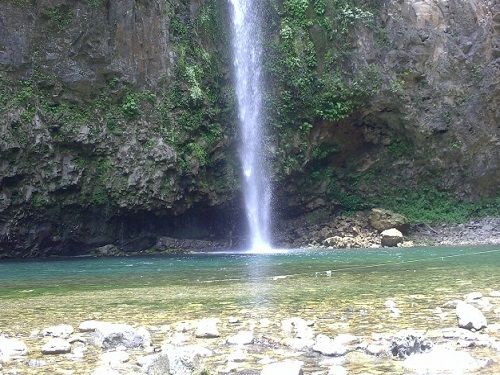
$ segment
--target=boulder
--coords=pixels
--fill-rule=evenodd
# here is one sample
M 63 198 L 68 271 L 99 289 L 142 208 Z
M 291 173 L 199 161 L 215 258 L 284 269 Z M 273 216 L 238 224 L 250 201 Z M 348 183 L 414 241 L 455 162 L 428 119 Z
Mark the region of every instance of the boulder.
M 209 319 L 204 319 L 200 321 L 197 325 L 195 335 L 198 338 L 216 338 L 220 336 L 217 326 L 219 319 L 213 318 L 207 318 Z
M 45 344 L 43 346 L 41 350 L 42 354 L 51 355 L 59 354 L 63 354 L 71 352 L 71 345 L 67 340 L 60 338 L 52 338 Z
M 347 350 L 346 346 L 340 342 L 333 340 L 325 335 L 321 334 L 316 337 L 315 343 L 312 348 L 313 350 L 327 356 L 342 356 L 346 354 Z
M 469 304 L 463 302 L 459 302 L 456 307 L 455 311 L 457 316 L 458 324 L 459 328 L 464 328 L 469 330 L 473 330 L 477 331 L 487 327 L 487 321 L 485 317 L 481 311 L 475 307 Z
M 395 228 L 402 232 L 407 232 L 409 225 L 409 220 L 404 216 L 400 214 L 387 210 L 379 208 L 373 208 L 369 214 L 368 219 L 371 226 L 375 229 L 381 232 L 391 228 Z
M 44 336 L 49 336 L 57 338 L 68 338 L 74 331 L 73 327 L 70 325 L 66 324 L 63 324 L 59 325 L 51 326 L 42 330 L 41 333 Z
M 28 348 L 24 342 L 20 340 L 13 338 L 8 338 L 4 336 L 0 336 L 0 360 L 5 359 L 3 360 L 8 360 L 12 357 L 16 357 L 23 356 L 28 354 Z
M 408 370 L 420 374 L 461 374 L 476 371 L 488 365 L 489 361 L 485 360 L 476 359 L 466 352 L 460 352 L 450 349 L 442 347 L 436 347 L 429 352 L 412 355 L 407 358 L 403 361 L 403 367 Z
M 94 337 L 94 344 L 105 349 L 115 349 L 120 346 L 130 349 L 133 348 L 143 347 L 144 348 L 150 345 L 151 341 L 149 332 L 143 327 L 136 329 L 127 324 L 101 323 L 95 328 Z
M 403 234 L 398 230 L 394 228 L 390 228 L 392 229 L 384 230 L 381 234 L 381 246 L 394 247 L 396 246 L 403 241 Z
M 286 361 L 277 362 L 265 365 L 261 371 L 261 375 L 303 375 L 302 365 L 303 367 L 303 362 L 295 360 L 284 360 Z

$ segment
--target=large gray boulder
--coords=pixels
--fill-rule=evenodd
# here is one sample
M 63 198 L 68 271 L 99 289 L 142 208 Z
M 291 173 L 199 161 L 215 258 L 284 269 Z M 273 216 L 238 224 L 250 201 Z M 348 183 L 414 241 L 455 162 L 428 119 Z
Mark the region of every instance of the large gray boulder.
M 136 329 L 127 324 L 101 323 L 96 326 L 93 338 L 94 338 L 94 344 L 105 349 L 114 349 L 120 346 L 131 349 L 131 348 L 146 347 L 150 345 L 151 339 L 149 332 L 145 328 L 141 327 Z
M 459 302 L 456 307 L 456 313 L 459 327 L 464 329 L 473 330 L 477 331 L 487 327 L 487 321 L 485 317 L 481 311 L 475 307 L 471 305 L 464 302 Z

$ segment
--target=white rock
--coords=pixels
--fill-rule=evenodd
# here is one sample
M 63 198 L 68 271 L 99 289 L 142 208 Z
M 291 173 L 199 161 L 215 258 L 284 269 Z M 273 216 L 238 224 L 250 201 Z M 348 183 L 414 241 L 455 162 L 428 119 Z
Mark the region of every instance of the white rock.
M 59 325 L 51 326 L 42 330 L 41 334 L 44 336 L 49 336 L 57 338 L 57 337 L 66 339 L 67 338 L 74 332 L 74 330 L 72 326 L 67 324 L 63 324 Z
M 489 294 L 490 297 L 499 298 L 500 296 L 500 291 L 494 290 L 495 291 L 491 291 Z
M 53 338 L 48 340 L 46 344 L 43 345 L 41 350 L 42 354 L 52 355 L 55 354 L 60 354 L 69 353 L 71 350 L 71 345 L 67 340 L 60 338 Z
M 456 310 L 456 314 L 458 319 L 458 324 L 460 328 L 479 330 L 487 327 L 487 322 L 485 317 L 481 311 L 475 307 L 463 302 L 457 304 Z
M 178 322 L 175 326 L 175 330 L 178 332 L 187 332 L 195 327 L 193 325 L 191 322 L 187 322 L 183 321 L 184 322 Z
M 421 353 L 413 355 L 403 361 L 403 367 L 418 374 L 439 374 L 443 373 L 450 374 L 461 374 L 480 369 L 488 364 L 488 360 L 480 360 L 473 358 L 468 352 L 460 352 L 442 347 L 435 347 L 433 350 L 427 353 Z
M 217 326 L 219 319 L 215 318 L 207 318 L 209 319 L 204 319 L 202 320 L 197 324 L 195 336 L 198 338 L 216 338 L 220 336 Z
M 388 344 L 374 343 L 370 343 L 366 348 L 366 352 L 369 354 L 377 356 L 388 354 L 389 348 Z
M 4 336 L 0 336 L 0 359 L 8 360 L 11 358 L 17 358 L 15 357 L 23 356 L 28 354 L 28 348 L 25 343 L 20 340 L 13 338 L 8 338 Z
M 237 317 L 232 316 L 228 317 L 228 323 L 232 324 L 236 324 L 240 322 L 240 319 Z
M 483 297 L 483 294 L 479 292 L 471 292 L 473 293 L 469 293 L 466 295 L 464 297 L 465 302 L 469 303 L 475 300 L 480 299 Z
M 259 322 L 260 327 L 265 328 L 269 327 L 271 324 L 271 320 L 270 320 L 266 318 L 262 318 L 264 319 L 260 319 Z
M 346 369 L 342 366 L 338 365 L 334 365 L 329 368 L 328 375 L 347 375 L 348 373 Z
M 341 334 L 337 335 L 334 339 L 335 342 L 340 344 L 343 345 L 347 345 L 359 342 L 359 338 L 356 336 L 352 334 L 346 333 L 348 334 Z
M 277 362 L 265 365 L 261 372 L 261 375 L 302 375 L 303 373 L 302 367 L 304 362 L 292 360 L 284 360 L 286 361 Z
M 319 352 L 324 355 L 331 356 L 341 356 L 347 354 L 347 349 L 344 344 L 339 343 L 325 335 L 321 334 L 316 337 L 315 343 L 312 347 L 313 351 Z
M 99 367 L 95 369 L 92 373 L 92 375 L 121 375 L 121 373 L 116 370 L 113 369 L 108 366 L 99 366 Z
M 387 299 L 384 303 L 384 306 L 390 309 L 396 308 L 397 306 L 396 302 L 395 301 L 391 299 Z
M 295 350 L 303 350 L 307 348 L 309 348 L 313 346 L 315 342 L 313 339 L 304 339 L 293 337 L 288 337 L 283 340 L 283 344 Z
M 254 335 L 252 331 L 239 331 L 236 335 L 230 336 L 227 340 L 228 343 L 234 345 L 247 345 L 252 343 L 254 339 Z
M 389 229 L 385 230 L 381 233 L 381 245 L 384 246 L 392 247 L 396 246 L 400 243 L 403 242 L 403 234 L 398 230 L 394 228 Z

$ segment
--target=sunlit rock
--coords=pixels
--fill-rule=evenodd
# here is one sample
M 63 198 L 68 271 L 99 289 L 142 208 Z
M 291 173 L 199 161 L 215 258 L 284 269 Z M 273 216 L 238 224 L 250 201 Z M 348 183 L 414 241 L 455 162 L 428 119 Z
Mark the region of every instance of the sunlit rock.
M 277 362 L 265 365 L 261 371 L 261 375 L 302 375 L 303 373 L 302 367 L 304 362 L 292 360 L 287 360 L 285 361 Z
M 405 216 L 385 209 L 375 208 L 371 210 L 371 211 L 368 217 L 370 225 L 375 229 L 381 232 L 391 228 L 395 228 L 401 231 L 407 231 L 409 222 Z
M 15 358 L 21 356 L 28 355 L 28 348 L 24 342 L 20 340 L 13 338 L 8 338 L 4 336 L 0 336 L 0 361 L 6 361 L 11 358 Z
M 51 355 L 69 353 L 71 350 L 71 345 L 67 340 L 60 338 L 53 338 L 48 340 L 46 344 L 44 344 L 41 350 L 42 354 Z
M 228 343 L 234 345 L 247 345 L 252 343 L 254 339 L 254 335 L 252 331 L 239 331 L 236 335 L 230 336 L 227 340 Z
M 219 323 L 219 319 L 215 318 L 207 318 L 209 319 L 204 319 L 200 321 L 197 325 L 195 335 L 198 338 L 216 338 L 220 336 L 217 326 L 218 321 Z
M 396 246 L 403 241 L 403 234 L 398 230 L 394 228 L 386 230 L 384 230 L 381 234 L 381 246 L 394 247 Z
M 327 356 L 341 356 L 347 354 L 347 347 L 343 344 L 332 339 L 325 335 L 321 334 L 316 337 L 315 343 L 312 348 L 313 350 Z
M 65 324 L 60 324 L 62 325 L 51 326 L 42 330 L 41 333 L 44 336 L 49 336 L 57 338 L 57 337 L 62 338 L 68 338 L 74 331 L 73 327 L 71 325 Z
M 431 352 L 416 354 L 409 357 L 403 361 L 403 367 L 408 370 L 416 372 L 418 374 L 435 374 L 439 373 L 454 374 L 461 374 L 472 371 L 476 371 L 486 366 L 489 362 L 488 360 L 476 359 L 466 352 L 460 352 L 442 347 L 436 347 Z
M 487 327 L 487 321 L 485 317 L 481 311 L 475 307 L 469 304 L 463 302 L 459 302 L 456 307 L 456 313 L 459 327 L 471 330 L 480 330 Z

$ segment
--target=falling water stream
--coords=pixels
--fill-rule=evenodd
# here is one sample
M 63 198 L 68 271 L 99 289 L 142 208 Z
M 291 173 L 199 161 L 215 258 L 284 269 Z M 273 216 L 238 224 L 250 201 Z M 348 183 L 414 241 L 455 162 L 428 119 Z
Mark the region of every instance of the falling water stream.
M 241 142 L 239 151 L 242 166 L 243 178 L 243 192 L 251 242 L 250 251 L 261 252 L 271 249 L 269 228 L 271 192 L 270 179 L 267 166 L 264 139 L 265 134 L 262 121 L 262 71 L 261 67 L 262 53 L 258 0 L 230 0 L 232 7 L 232 44 L 235 73 L 235 82 L 237 99 Z

